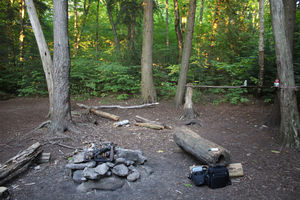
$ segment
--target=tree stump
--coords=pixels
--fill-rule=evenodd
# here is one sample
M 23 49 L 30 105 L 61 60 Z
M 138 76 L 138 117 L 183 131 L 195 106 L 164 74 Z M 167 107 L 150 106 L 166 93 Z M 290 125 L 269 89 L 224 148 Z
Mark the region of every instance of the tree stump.
M 177 127 L 175 130 L 174 135 L 174 139 L 175 143 L 187 152 L 191 154 L 201 161 L 204 164 L 218 164 L 216 163 L 224 164 L 226 165 L 230 163 L 230 152 L 224 148 L 210 141 L 205 139 L 200 136 L 195 132 L 185 127 Z
M 193 87 L 192 89 L 191 85 L 187 85 L 187 87 L 185 99 L 184 110 L 184 114 L 179 118 L 181 119 L 185 119 L 189 120 L 194 119 L 198 116 L 197 112 L 194 110 L 193 105 L 192 99 L 193 93 Z

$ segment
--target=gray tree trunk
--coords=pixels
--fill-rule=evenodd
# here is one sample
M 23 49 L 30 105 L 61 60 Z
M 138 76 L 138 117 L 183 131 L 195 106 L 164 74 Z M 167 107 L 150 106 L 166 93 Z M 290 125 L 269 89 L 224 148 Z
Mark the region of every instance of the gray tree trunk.
M 272 20 L 273 33 L 275 42 L 275 48 L 277 60 L 277 68 L 280 81 L 280 107 L 281 115 L 280 134 L 280 138 L 284 145 L 300 150 L 300 140 L 299 136 L 300 126 L 299 114 L 297 106 L 297 102 L 295 94 L 295 84 L 293 66 L 292 53 L 291 46 L 289 38 L 289 32 L 285 30 L 287 30 L 289 25 L 286 22 L 286 11 L 282 0 L 270 0 Z
M 25 0 L 25 2 L 27 9 L 28 14 L 32 27 L 37 43 L 42 62 L 43 68 L 45 75 L 46 79 L 49 98 L 49 116 L 51 116 L 53 112 L 53 80 L 52 76 L 53 64 L 49 49 L 48 48 L 42 29 L 39 21 L 33 1 L 34 0 Z
M 260 19 L 259 23 L 260 27 L 259 32 L 259 86 L 264 86 L 263 85 L 264 79 L 264 0 L 259 0 L 259 17 Z M 258 89 L 258 93 L 260 96 L 262 89 L 261 87 L 260 87 Z
M 178 58 L 179 63 L 180 63 L 182 58 L 183 44 L 183 39 L 182 32 L 180 26 L 181 22 L 180 24 L 180 18 L 179 9 L 178 0 L 174 0 L 174 4 L 175 20 L 175 30 L 177 38 L 177 44 L 179 53 Z
M 70 57 L 68 37 L 68 0 L 53 0 L 53 7 L 54 15 L 53 19 L 54 39 L 54 56 L 53 79 L 54 83 L 53 92 L 53 114 L 51 120 L 51 128 L 53 132 L 63 132 L 67 130 L 71 122 L 70 101 L 70 92 L 69 94 L 70 86 L 69 82 L 70 70 Z
M 150 103 L 155 102 L 157 101 L 157 97 L 153 81 L 153 65 L 152 60 L 153 46 L 153 0 L 143 0 L 144 13 L 143 22 L 143 34 L 142 55 L 141 61 L 142 69 L 142 80 L 141 85 L 142 99 L 144 103 Z
M 113 16 L 112 15 L 110 6 L 111 4 L 111 0 L 107 0 L 109 1 L 106 1 L 106 5 L 107 11 L 109 18 L 112 29 L 114 36 L 115 43 L 117 52 L 120 53 L 120 43 L 118 35 L 115 24 L 113 20 Z
M 185 91 L 185 86 L 187 81 L 187 77 L 190 57 L 192 48 L 192 43 L 194 27 L 195 17 L 196 4 L 196 0 L 190 0 L 189 5 L 188 20 L 187 25 L 187 29 L 185 37 L 184 46 L 181 64 L 179 77 L 175 98 L 175 106 L 178 107 L 182 105 Z

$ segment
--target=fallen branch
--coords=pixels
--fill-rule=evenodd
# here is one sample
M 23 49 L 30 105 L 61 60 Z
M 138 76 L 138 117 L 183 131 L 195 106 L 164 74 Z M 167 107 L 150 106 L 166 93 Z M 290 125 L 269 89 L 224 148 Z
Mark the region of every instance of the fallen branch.
M 37 142 L 15 156 L 7 161 L 2 165 L 0 165 L 0 185 L 2 185 L 8 181 L 15 177 L 21 173 L 27 170 L 28 168 L 32 163 L 35 158 L 43 151 L 41 150 L 40 149 L 40 145 L 41 146 L 39 142 Z
M 91 108 L 90 111 L 91 112 L 102 117 L 114 120 L 114 121 L 118 121 L 119 120 L 119 116 L 105 112 L 97 110 L 93 108 Z
M 172 129 L 172 127 L 167 125 L 166 124 L 155 121 L 152 121 L 150 120 L 137 115 L 135 118 L 136 121 L 138 122 L 147 123 L 156 124 L 162 126 L 167 129 Z
M 78 103 L 77 104 L 79 107 L 89 109 L 93 108 L 94 109 L 111 109 L 115 108 L 122 109 L 136 109 L 141 108 L 150 107 L 154 105 L 158 105 L 159 104 L 157 101 L 156 103 L 142 104 L 143 105 L 127 106 L 114 105 L 110 105 L 94 106 L 90 106 Z
M 151 128 L 156 130 L 160 130 L 164 129 L 164 126 L 158 125 L 159 124 L 147 123 L 135 123 L 136 126 L 144 127 Z

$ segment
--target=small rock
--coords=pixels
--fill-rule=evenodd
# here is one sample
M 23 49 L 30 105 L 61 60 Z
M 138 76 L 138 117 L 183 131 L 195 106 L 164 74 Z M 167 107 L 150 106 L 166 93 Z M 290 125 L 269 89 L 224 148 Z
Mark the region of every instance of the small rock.
M 90 168 L 91 168 L 96 166 L 96 162 L 94 161 L 89 161 L 91 162 L 83 163 L 77 163 L 79 164 L 71 163 L 67 164 L 66 167 L 68 169 L 72 169 L 77 170 L 78 168 L 78 170 L 82 169 L 81 170 L 87 167 Z
M 134 161 L 126 160 L 128 161 L 125 161 L 126 166 L 130 166 L 134 164 Z
M 83 170 L 76 170 L 73 174 L 73 179 L 75 183 L 81 183 L 86 181 L 88 180 L 84 177 L 83 172 Z
M 125 158 L 117 158 L 115 161 L 116 164 L 125 164 L 126 161 Z
M 3 200 L 9 200 L 10 198 L 10 197 L 9 193 L 8 188 L 4 187 L 1 186 L 0 189 L 0 199 Z
M 142 177 L 148 177 L 149 176 L 154 172 L 152 168 L 148 166 L 137 166 L 138 169 Z
M 38 165 L 34 167 L 34 170 L 40 170 L 40 165 Z
M 131 171 L 132 171 L 136 169 L 133 165 L 131 165 L 127 168 Z
M 90 180 L 86 182 L 80 184 L 77 188 L 78 191 L 83 192 L 87 192 L 94 189 L 103 190 L 108 190 L 113 191 L 123 186 L 125 182 L 123 179 L 114 176 L 102 178 L 98 181 L 94 181 Z
M 128 175 L 129 171 L 127 167 L 123 164 L 119 164 L 121 165 L 116 165 L 112 170 L 113 174 L 115 174 L 115 175 L 123 177 Z
M 108 172 L 109 168 L 106 163 L 104 163 L 102 164 L 97 166 L 94 171 L 100 175 L 104 175 Z
M 112 172 L 111 171 L 107 171 L 106 176 L 111 176 L 112 174 Z
M 83 171 L 83 175 L 85 178 L 93 180 L 98 179 L 100 178 L 99 174 L 95 172 L 95 168 L 90 168 L 86 167 Z
M 85 161 L 85 153 L 83 152 L 79 152 L 73 156 L 71 161 L 74 163 L 81 163 Z
M 108 162 L 107 161 L 106 165 L 111 168 L 112 168 L 116 165 L 114 163 Z
M 140 178 L 140 174 L 138 170 L 133 170 L 133 172 L 128 175 L 127 178 L 128 181 L 133 182 Z

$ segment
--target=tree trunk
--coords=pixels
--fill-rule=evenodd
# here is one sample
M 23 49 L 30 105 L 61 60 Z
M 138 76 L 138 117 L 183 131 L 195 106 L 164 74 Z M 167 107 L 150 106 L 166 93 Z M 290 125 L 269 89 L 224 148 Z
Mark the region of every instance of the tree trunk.
M 74 42 L 73 55 L 75 55 L 75 47 L 77 43 L 78 27 L 78 17 L 77 4 L 77 0 L 73 0 L 74 17 L 74 30 L 73 32 Z
M 78 33 L 76 37 L 76 41 L 74 49 L 74 54 L 73 56 L 75 57 L 77 55 L 82 34 L 87 20 L 88 12 L 89 14 L 89 9 L 91 4 L 91 0 L 88 0 L 88 4 L 86 6 L 86 0 L 84 2 L 84 13 L 83 18 L 81 23 L 81 27 L 79 31 L 77 31 Z
M 153 81 L 153 68 L 152 64 L 153 42 L 153 0 L 144 0 L 143 3 L 144 10 L 143 25 L 143 34 L 142 55 L 141 61 L 142 69 L 142 80 L 141 85 L 142 95 L 142 99 L 144 103 L 152 103 L 157 101 L 157 98 L 155 89 Z
M 285 21 L 287 29 L 286 28 L 287 33 L 288 41 L 289 42 L 292 53 L 293 53 L 293 45 L 294 33 L 294 29 L 296 13 L 296 1 L 298 0 L 285 0 L 283 1 L 285 17 Z
M 296 97 L 295 92 L 295 81 L 294 76 L 292 55 L 291 46 L 289 38 L 289 32 L 285 30 L 287 30 L 289 25 L 286 23 L 285 14 L 286 11 L 282 0 L 270 0 L 271 9 L 272 25 L 275 44 L 275 48 L 277 60 L 277 68 L 280 81 L 280 107 L 281 115 L 280 134 L 280 138 L 284 145 L 300 150 L 300 140 L 299 135 L 300 127 L 300 123 Z
M 168 20 L 169 22 L 168 9 L 169 5 L 168 0 L 166 0 L 166 47 L 169 48 L 169 23 Z
M 100 0 L 98 0 L 97 3 L 97 7 L 96 22 L 96 59 L 98 62 L 98 48 L 99 36 L 99 32 L 98 34 L 99 30 L 99 14 Z
M 194 109 L 192 100 L 193 92 L 193 88 L 188 86 L 187 87 L 185 99 L 184 110 L 184 114 L 179 118 L 182 119 L 194 119 L 196 118 L 198 114 L 197 113 Z
M 113 18 L 110 7 L 111 3 L 111 0 L 108 0 L 106 3 L 107 11 L 109 18 L 112 29 L 114 36 L 115 43 L 117 52 L 120 53 L 120 42 L 118 36 L 118 35 L 115 24 L 113 20 Z
M 175 106 L 178 107 L 182 105 L 184 96 L 186 81 L 187 83 L 187 76 L 189 64 L 190 54 L 191 56 L 192 44 L 193 34 L 194 28 L 195 16 L 196 4 L 196 0 L 190 0 L 189 5 L 189 11 L 188 16 L 187 29 L 185 37 L 184 46 L 181 64 L 179 77 L 175 98 Z
M 22 63 L 24 61 L 24 57 L 23 53 L 24 49 L 24 36 L 25 38 L 24 31 L 24 25 L 25 9 L 25 4 L 24 0 L 19 0 L 19 14 L 20 24 L 21 28 L 19 36 L 19 51 L 20 49 L 19 56 L 19 61 Z
M 210 141 L 203 138 L 195 132 L 185 127 L 179 127 L 175 128 L 174 136 L 174 140 L 176 144 L 182 148 L 187 152 L 191 154 L 201 161 L 204 164 L 217 164 L 215 163 L 229 164 L 230 162 L 230 152 L 224 148 Z
M 178 62 L 180 63 L 182 58 L 183 42 L 182 32 L 180 26 L 180 18 L 179 9 L 178 0 L 174 0 L 174 4 L 175 20 L 175 29 L 177 40 L 178 52 L 179 50 L 178 58 Z
M 259 0 L 259 16 L 260 20 L 259 22 L 260 26 L 259 33 L 259 86 L 264 86 L 263 85 L 264 79 L 264 0 Z M 262 88 L 260 87 L 258 89 L 258 95 L 261 95 Z
M 54 15 L 53 19 L 54 39 L 54 56 L 53 79 L 54 83 L 53 92 L 54 96 L 53 107 L 53 114 L 51 120 L 51 128 L 53 132 L 63 132 L 67 130 L 71 122 L 70 101 L 70 92 L 69 94 L 70 86 L 69 82 L 70 70 L 70 58 L 68 38 L 68 0 L 53 0 L 53 7 Z
M 52 76 L 53 64 L 49 50 L 39 21 L 33 1 L 34 0 L 25 0 L 26 5 L 28 14 L 32 27 L 37 43 L 42 62 L 43 68 L 45 75 L 47 84 L 49 99 L 49 116 L 51 116 L 53 112 L 53 78 Z
M 203 16 L 204 4 L 204 0 L 201 0 L 201 7 L 200 12 L 199 23 L 201 24 L 203 20 Z

